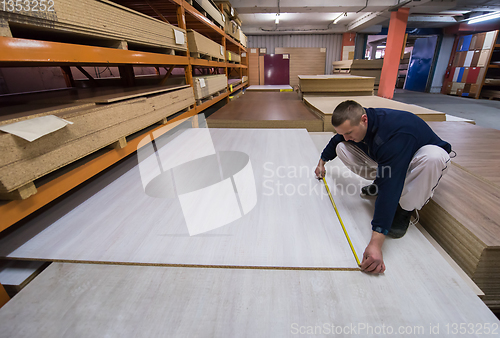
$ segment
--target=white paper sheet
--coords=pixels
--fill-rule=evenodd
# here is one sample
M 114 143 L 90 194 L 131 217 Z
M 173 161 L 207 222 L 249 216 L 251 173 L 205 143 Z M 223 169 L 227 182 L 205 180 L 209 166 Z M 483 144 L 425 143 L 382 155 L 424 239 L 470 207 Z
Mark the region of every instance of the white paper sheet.
M 205 82 L 206 81 L 202 78 L 199 79 L 200 87 L 203 88 L 206 86 Z
M 56 131 L 64 127 L 69 124 L 73 124 L 73 122 L 68 121 L 53 115 L 48 115 L 18 122 L 6 125 L 0 126 L 0 130 L 4 132 L 12 134 L 31 142 L 43 136 Z
M 185 44 L 185 39 L 184 32 L 174 29 L 175 39 L 175 43 L 180 45 Z

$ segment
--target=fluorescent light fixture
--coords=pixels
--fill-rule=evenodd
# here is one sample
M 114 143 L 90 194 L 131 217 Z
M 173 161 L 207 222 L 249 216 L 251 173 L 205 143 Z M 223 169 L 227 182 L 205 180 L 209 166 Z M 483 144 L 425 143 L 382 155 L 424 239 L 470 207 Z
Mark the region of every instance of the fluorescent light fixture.
M 276 14 L 275 20 L 275 24 L 279 24 L 279 19 L 280 21 L 279 17 L 279 14 Z
M 343 16 L 347 14 L 348 13 L 341 13 L 338 17 L 334 19 L 333 24 L 337 24 L 337 23 Z
M 381 45 L 377 46 L 377 48 L 386 48 L 386 46 L 384 45 Z
M 468 21 L 468 24 L 472 24 L 484 21 L 493 19 L 500 18 L 500 12 L 492 12 L 494 13 L 489 13 L 484 15 L 478 16 Z

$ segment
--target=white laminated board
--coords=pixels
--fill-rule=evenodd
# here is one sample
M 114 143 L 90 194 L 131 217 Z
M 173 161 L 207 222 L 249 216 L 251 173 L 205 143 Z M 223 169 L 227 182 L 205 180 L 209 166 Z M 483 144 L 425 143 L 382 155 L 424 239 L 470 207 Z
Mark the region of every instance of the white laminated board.
M 156 144 L 159 148 L 158 157 L 162 166 L 158 167 L 157 157 L 150 156 L 109 184 L 105 175 L 94 180 L 76 194 L 67 197 L 58 204 L 0 241 L 0 256 L 59 261 L 113 262 L 133 264 L 253 266 L 324 268 L 358 268 L 328 198 L 313 173 L 319 155 L 306 130 L 188 129 L 163 147 L 161 138 Z M 209 156 L 219 152 L 234 151 L 248 155 L 252 166 L 234 175 L 230 181 L 214 180 L 210 173 L 219 172 Z M 155 186 L 146 185 L 149 194 L 145 193 L 143 182 L 149 183 L 162 172 L 174 167 L 181 168 L 180 178 L 187 184 L 202 185 L 204 190 L 181 189 L 176 185 L 177 195 L 154 197 Z M 222 215 L 226 217 L 224 226 L 200 233 L 197 225 L 210 228 Z M 238 198 L 234 198 L 233 184 L 237 186 Z M 246 178 L 253 176 L 254 183 Z
M 498 337 L 499 321 L 472 291 L 458 278 L 450 277 L 451 270 L 418 258 L 410 264 L 412 268 L 388 270 L 385 275 L 376 277 L 359 272 L 343 271 L 266 270 L 93 265 L 87 264 L 54 263 L 12 300 L 0 310 L 0 337 L 247 337 L 332 336 L 388 337 Z M 461 322 L 466 329 L 465 334 L 458 335 Z M 491 334 L 485 334 L 487 326 Z

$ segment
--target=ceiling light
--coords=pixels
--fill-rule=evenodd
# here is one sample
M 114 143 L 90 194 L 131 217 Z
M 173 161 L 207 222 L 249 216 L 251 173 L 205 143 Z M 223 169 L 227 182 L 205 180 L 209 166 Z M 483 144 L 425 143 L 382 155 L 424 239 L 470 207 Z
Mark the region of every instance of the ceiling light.
M 275 24 L 279 24 L 279 14 L 276 14 L 275 20 Z
M 386 46 L 384 45 L 381 45 L 377 46 L 377 48 L 386 48 Z
M 467 22 L 469 23 L 467 24 L 472 24 L 480 22 L 497 18 L 500 18 L 500 12 L 492 12 L 494 13 L 490 13 L 483 15 L 475 17 Z
M 343 16 L 347 16 L 347 13 L 341 13 L 338 17 L 334 19 L 333 24 L 337 24 L 337 23 Z

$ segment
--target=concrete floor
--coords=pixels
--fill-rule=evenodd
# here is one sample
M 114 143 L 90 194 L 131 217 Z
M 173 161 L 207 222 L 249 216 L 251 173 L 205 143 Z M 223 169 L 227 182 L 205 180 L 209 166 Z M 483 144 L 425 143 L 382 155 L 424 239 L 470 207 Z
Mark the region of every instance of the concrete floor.
M 393 98 L 396 101 L 417 105 L 463 118 L 474 120 L 478 126 L 493 128 L 500 130 L 500 101 L 496 100 L 478 99 L 473 99 L 448 95 L 416 92 L 405 90 L 397 89 Z

